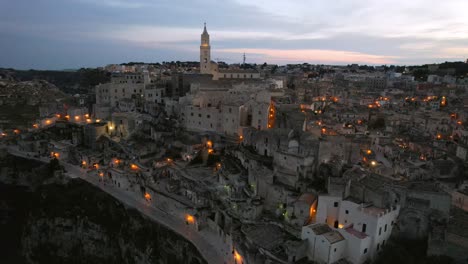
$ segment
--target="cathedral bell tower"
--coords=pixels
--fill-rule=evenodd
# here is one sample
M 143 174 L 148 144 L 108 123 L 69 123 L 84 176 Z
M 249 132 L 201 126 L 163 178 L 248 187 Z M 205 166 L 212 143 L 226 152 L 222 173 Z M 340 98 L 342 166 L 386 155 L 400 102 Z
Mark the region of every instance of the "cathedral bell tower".
M 210 74 L 212 73 L 211 68 L 210 47 L 209 39 L 209 35 L 206 28 L 206 22 L 204 25 L 204 30 L 202 34 L 201 35 L 200 56 L 200 73 L 203 74 Z

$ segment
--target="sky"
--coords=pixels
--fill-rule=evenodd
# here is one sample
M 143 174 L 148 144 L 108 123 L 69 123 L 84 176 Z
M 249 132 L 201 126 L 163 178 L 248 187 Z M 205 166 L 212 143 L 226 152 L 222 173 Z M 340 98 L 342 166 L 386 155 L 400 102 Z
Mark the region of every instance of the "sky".
M 273 63 L 277 64 L 300 63 L 344 65 L 353 63 L 377 65 L 410 65 L 450 61 L 465 61 L 468 57 L 468 0 L 334 0 L 330 1 L 316 0 L 0 0 L 0 66 L 21 69 L 65 69 L 103 66 L 109 64 L 136 61 L 150 62 L 199 60 L 200 35 L 206 22 L 211 41 L 211 58 L 229 63 L 240 63 L 244 52 L 248 63 Z

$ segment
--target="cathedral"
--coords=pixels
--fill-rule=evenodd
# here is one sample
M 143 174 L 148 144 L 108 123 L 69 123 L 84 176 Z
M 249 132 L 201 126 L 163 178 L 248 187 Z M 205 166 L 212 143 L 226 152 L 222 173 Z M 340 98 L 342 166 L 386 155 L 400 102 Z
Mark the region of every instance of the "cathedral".
M 254 70 L 234 69 L 219 69 L 217 63 L 211 60 L 211 54 L 210 37 L 207 31 L 205 22 L 203 33 L 201 34 L 200 57 L 200 74 L 211 74 L 213 79 L 213 80 L 226 79 L 260 79 L 260 73 Z

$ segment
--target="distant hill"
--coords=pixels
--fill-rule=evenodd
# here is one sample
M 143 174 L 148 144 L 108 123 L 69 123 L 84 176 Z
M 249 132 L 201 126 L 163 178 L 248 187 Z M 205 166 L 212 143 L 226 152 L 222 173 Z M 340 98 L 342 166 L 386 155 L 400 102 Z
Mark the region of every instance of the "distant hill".
M 97 84 L 102 83 L 110 82 L 110 74 L 101 70 L 90 68 L 83 68 L 78 70 L 64 70 L 60 71 L 42 70 L 26 70 L 4 69 L 0 69 L 0 76 L 8 76 L 14 80 L 21 81 L 44 80 L 55 85 L 62 91 L 69 94 L 86 93 Z

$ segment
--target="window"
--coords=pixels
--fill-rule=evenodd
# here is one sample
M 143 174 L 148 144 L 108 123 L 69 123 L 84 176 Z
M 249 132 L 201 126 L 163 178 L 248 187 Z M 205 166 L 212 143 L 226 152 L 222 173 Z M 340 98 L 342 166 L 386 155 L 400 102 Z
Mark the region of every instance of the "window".
M 382 248 L 385 244 L 385 240 L 383 240 L 382 243 Z
M 381 235 L 382 229 L 382 227 L 380 227 L 379 230 L 379 235 Z
M 391 225 L 395 224 L 394 223 L 393 219 L 391 222 Z
M 362 232 L 365 233 L 366 231 L 366 229 L 367 225 L 365 224 L 363 224 L 362 228 Z
M 233 112 L 232 111 L 231 107 L 230 109 L 229 107 L 229 113 Z
M 338 207 L 339 202 L 338 204 L 338 202 L 334 202 L 334 207 Z
M 334 248 L 334 252 L 338 251 L 337 250 L 337 248 Z
M 388 231 L 387 230 L 387 224 L 385 224 L 384 228 L 384 232 Z
M 203 115 L 199 114 L 197 115 L 200 117 Z
M 367 252 L 367 248 L 364 249 L 364 254 L 368 253 Z
M 207 115 L 207 118 L 210 118 L 210 115 Z
M 378 242 L 377 247 L 377 252 L 380 248 L 380 244 Z
M 346 212 L 344 213 L 349 214 L 349 211 L 347 210 L 344 211 Z
M 191 116 L 194 116 L 193 112 L 192 111 Z

